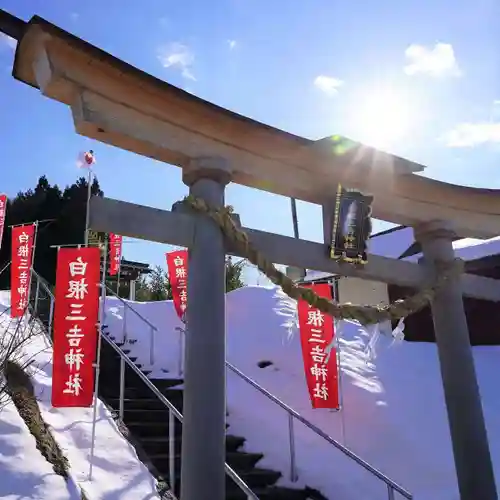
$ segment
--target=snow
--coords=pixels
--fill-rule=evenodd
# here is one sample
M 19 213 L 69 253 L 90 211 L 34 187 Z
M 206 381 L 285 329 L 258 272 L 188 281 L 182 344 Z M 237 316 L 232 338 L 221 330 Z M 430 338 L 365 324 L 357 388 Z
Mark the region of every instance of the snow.
M 322 279 L 327 279 L 332 277 L 334 275 L 331 273 L 323 272 L 321 271 L 307 270 L 305 278 L 302 280 L 305 282 L 314 281 Z
M 368 240 L 369 250 L 369 254 L 378 255 L 391 258 L 399 258 L 414 242 L 413 229 L 410 227 L 402 227 L 393 231 L 379 235 L 375 234 Z M 453 242 L 456 257 L 468 261 L 474 260 L 493 255 L 500 254 L 500 236 L 485 240 L 469 238 L 460 239 Z M 320 271 L 308 270 L 304 281 L 313 281 L 332 277 L 333 274 Z M 402 259 L 411 262 L 417 262 L 422 256 L 422 252 Z
M 453 461 L 436 348 L 434 344 L 404 342 L 390 348 L 383 337 L 374 362 L 366 358 L 367 335 L 354 323 L 344 323 L 340 341 L 340 361 L 342 369 L 343 411 L 311 410 L 304 376 L 299 337 L 295 327 L 295 304 L 276 287 L 244 287 L 227 294 L 227 360 L 237 368 L 328 434 L 339 441 L 422 500 L 450 500 L 458 498 Z M 247 438 L 246 449 L 265 454 L 259 465 L 283 472 L 282 484 L 290 484 L 290 463 L 288 417 L 285 411 L 231 371 L 227 369 L 227 391 L 230 432 Z M 318 489 L 329 498 L 338 500 L 367 499 L 387 499 L 386 486 L 301 423 L 294 421 L 296 455 L 299 478 L 297 485 L 306 485 Z M 154 377 L 178 377 L 182 334 L 175 328 L 182 327 L 170 301 L 130 304 L 156 326 Z M 500 404 L 495 383 L 500 359 L 500 347 L 475 347 L 474 353 L 495 468 L 500 471 Z M 141 320 L 128 312 L 126 326 L 132 356 L 145 365 L 149 363 L 150 333 Z M 120 341 L 123 335 L 123 303 L 108 297 L 106 321 L 112 334 Z M 273 361 L 271 367 L 259 368 L 256 363 L 265 360 Z
M 482 240 L 467 238 L 453 242 L 453 247 L 455 250 L 455 256 L 466 261 L 470 261 L 493 255 L 500 254 L 500 236 L 485 240 Z M 423 254 L 417 254 L 407 258 L 406 260 L 416 262 Z
M 391 258 L 399 258 L 414 242 L 413 228 L 409 227 L 403 227 L 384 234 L 375 234 L 368 240 L 369 248 L 369 253 L 372 254 L 380 255 Z
M 48 498 L 55 500 L 79 500 L 80 498 L 77 491 L 72 484 L 68 485 L 64 479 L 53 471 L 52 467 L 36 448 L 36 442 L 10 399 L 5 402 L 0 414 L 0 478 L 0 498 L 8 500 L 19 500 L 23 499 L 44 500 Z
M 92 479 L 88 480 L 93 408 L 51 408 L 52 349 L 46 337 L 39 331 L 23 348 L 21 359 L 34 361 L 30 368 L 36 394 L 44 421 L 51 427 L 52 433 L 70 464 L 72 478 L 85 492 L 89 499 L 124 500 L 148 500 L 159 499 L 154 479 L 139 459 L 132 445 L 123 437 L 114 421 L 110 412 L 102 402 L 98 400 L 97 411 L 96 437 Z M 0 472 L 5 472 L 0 483 L 0 498 L 60 499 L 80 498 L 78 494 L 70 496 L 64 480 L 53 473 L 51 466 L 36 449 L 34 439 L 11 403 L 0 413 Z M 15 323 L 4 315 L 0 320 L 0 331 L 2 335 L 10 335 L 14 330 Z M 10 302 L 9 292 L 0 292 L 0 313 Z
M 381 255 L 392 258 L 397 258 L 414 243 L 413 230 L 411 227 L 404 227 L 386 234 L 374 235 L 369 241 L 369 252 L 372 254 Z M 492 255 L 500 254 L 500 236 L 485 240 L 469 238 L 460 239 L 453 242 L 453 246 L 456 256 L 466 261 L 478 259 Z M 423 255 L 420 253 L 408 257 L 403 260 L 415 262 Z
M 375 361 L 366 357 L 369 335 L 354 323 L 344 322 L 338 334 L 341 371 L 343 407 L 341 411 L 312 410 L 304 377 L 299 335 L 296 328 L 296 304 L 275 287 L 252 286 L 230 292 L 226 297 L 227 359 L 240 370 L 324 432 L 345 445 L 363 459 L 411 492 L 417 500 L 456 500 L 458 494 L 436 348 L 432 343 L 401 343 L 393 346 L 382 336 Z M 282 471 L 281 484 L 315 487 L 329 498 L 339 500 L 365 499 L 387 500 L 386 486 L 298 420 L 293 424 L 298 482 L 292 482 L 290 476 L 289 418 L 286 411 L 228 369 L 227 386 L 230 433 L 246 437 L 246 450 L 265 454 L 258 466 Z M 42 413 L 71 464 L 72 476 L 91 499 L 104 498 L 113 500 L 157 498 L 154 481 L 140 461 L 132 447 L 120 434 L 108 410 L 99 402 L 93 482 L 87 481 L 92 413 L 90 409 L 54 409 L 50 407 L 51 355 L 45 337 L 39 336 L 26 349 L 26 355 L 35 356 L 34 379 Z M 152 335 L 154 355 L 151 378 L 182 377 L 183 327 L 170 301 L 146 303 L 125 301 L 157 328 L 155 333 L 120 300 L 108 296 L 105 307 L 107 328 L 117 341 L 128 339 L 127 347 L 143 366 L 149 366 Z M 0 469 L 6 469 L 12 498 L 43 498 L 47 488 L 55 498 L 72 498 L 67 486 L 32 447 L 35 442 L 11 406 L 7 406 L 0 421 L 7 427 L 0 429 Z M 500 471 L 500 401 L 497 396 L 496 375 L 500 361 L 500 347 L 481 346 L 473 349 L 495 470 Z M 22 460 L 13 459 L 22 455 L 31 457 L 29 470 Z M 29 473 L 33 479 L 20 484 L 17 478 Z M 258 368 L 259 361 L 272 361 L 270 367 Z M 10 426 L 20 428 L 19 437 L 9 437 L 14 431 Z M 498 239 L 488 240 L 491 252 Z M 8 296 L 0 296 L 0 303 L 8 304 Z M 479 247 L 468 242 L 462 249 Z

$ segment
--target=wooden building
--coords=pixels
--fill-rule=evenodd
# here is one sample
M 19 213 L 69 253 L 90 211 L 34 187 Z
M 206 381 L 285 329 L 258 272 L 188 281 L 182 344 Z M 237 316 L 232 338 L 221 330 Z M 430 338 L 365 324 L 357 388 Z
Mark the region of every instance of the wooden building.
M 135 281 L 142 275 L 148 274 L 152 272 L 149 266 L 149 264 L 126 260 L 122 256 L 120 266 L 120 271 L 119 275 L 109 276 L 107 278 L 107 283 L 115 293 L 118 293 L 120 297 L 135 300 Z M 120 283 L 118 287 L 118 277 L 120 281 Z
M 500 345 L 500 304 L 493 302 L 464 296 L 463 301 L 472 345 Z M 456 250 L 457 257 L 465 259 L 465 272 L 500 280 L 500 239 L 496 238 L 468 246 L 457 245 Z M 408 317 L 405 321 L 405 338 L 409 341 L 416 341 L 435 342 L 434 329 L 430 305 L 422 310 Z M 407 296 L 415 292 L 414 290 L 393 285 L 388 285 L 388 296 L 391 301 Z M 420 253 L 420 247 L 415 243 L 402 254 L 400 258 L 412 258 L 416 261 Z M 457 244 L 462 242 L 457 240 Z

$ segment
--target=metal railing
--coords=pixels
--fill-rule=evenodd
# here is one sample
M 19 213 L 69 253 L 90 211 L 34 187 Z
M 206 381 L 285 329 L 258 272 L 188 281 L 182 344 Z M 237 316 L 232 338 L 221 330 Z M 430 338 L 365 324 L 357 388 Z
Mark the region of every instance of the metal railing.
M 114 297 L 118 299 L 123 305 L 123 319 L 122 324 L 123 341 L 124 345 L 128 339 L 127 318 L 129 310 L 144 323 L 150 331 L 150 339 L 149 360 L 151 365 L 153 365 L 155 360 L 155 335 L 158 331 L 157 327 L 154 325 L 142 315 L 125 300 L 117 295 L 110 287 L 106 285 L 106 291 Z
M 356 454 L 317 427 L 264 388 L 255 381 L 246 375 L 230 363 L 226 361 L 226 366 L 237 375 L 283 409 L 288 413 L 290 460 L 290 479 L 294 482 L 298 480 L 298 474 L 296 468 L 294 419 L 300 422 L 343 453 L 373 475 L 386 484 L 388 492 L 388 499 L 393 500 L 395 491 L 408 500 L 412 500 L 413 496 L 406 490 L 377 469 L 372 466 Z
M 12 261 L 10 261 L 4 265 L 1 269 L 0 271 L 0 275 L 4 273 L 2 272 L 5 272 L 11 264 Z
M 298 481 L 299 477 L 296 464 L 296 456 L 295 437 L 294 420 L 299 421 L 319 436 L 344 454 L 378 479 L 385 483 L 387 488 L 387 495 L 388 500 L 395 500 L 395 491 L 408 500 L 413 500 L 413 495 L 383 473 L 371 465 L 345 446 L 327 434 L 318 427 L 306 419 L 282 401 L 226 360 L 226 367 L 269 399 L 287 412 L 288 416 L 288 430 L 290 461 L 290 480 L 294 482 Z M 180 337 L 180 349 L 182 349 L 182 339 L 185 334 L 185 329 L 177 326 L 174 330 L 179 331 Z M 179 359 L 179 373 L 182 373 L 182 367 Z
M 115 351 L 120 356 L 119 411 L 119 417 L 122 422 L 124 421 L 125 367 L 127 364 L 141 380 L 167 408 L 169 413 L 168 422 L 168 431 L 169 435 L 168 444 L 169 449 L 168 453 L 169 459 L 169 486 L 173 493 L 175 486 L 175 421 L 183 422 L 183 416 L 177 409 L 130 359 L 122 350 L 118 345 L 109 338 L 100 330 L 101 338 L 105 340 Z M 47 293 L 51 305 L 50 310 L 53 311 L 53 307 L 55 300 L 54 296 L 47 281 L 39 275 L 36 271 L 32 270 L 32 276 L 36 279 L 36 283 L 35 302 L 33 308 L 34 315 L 36 315 L 40 287 Z M 243 492 L 247 496 L 247 500 L 259 500 L 259 499 L 241 477 L 225 462 L 225 472 Z M 134 311 L 144 322 L 149 323 L 146 319 L 141 316 L 137 311 Z M 130 309 L 135 310 L 128 304 L 126 304 Z M 156 332 L 156 327 L 152 326 Z
M 318 427 L 306 419 L 226 360 L 226 366 L 234 373 L 288 413 L 288 428 L 290 463 L 290 480 L 295 483 L 299 478 L 296 463 L 296 454 L 294 421 L 296 420 L 300 422 L 378 479 L 386 484 L 388 496 L 388 500 L 394 500 L 396 492 L 408 500 L 412 500 L 413 496 L 405 489 L 336 440 L 324 432 Z M 169 410 L 169 455 L 170 453 L 170 429 L 175 427 L 170 425 L 170 421 L 176 418 L 182 423 L 182 417 L 180 413 L 136 366 L 120 348 L 110 339 L 101 333 L 102 337 L 106 339 L 120 355 L 120 376 L 119 417 L 123 422 L 124 410 L 125 371 L 125 363 L 127 363 L 141 379 L 166 406 Z M 37 278 L 34 310 L 36 314 L 40 293 L 40 282 L 50 297 L 49 332 L 52 324 L 53 312 L 53 295 L 47 282 L 33 270 L 33 275 Z M 226 472 L 250 499 L 258 499 L 242 479 L 226 464 Z M 124 305 L 124 310 L 129 309 L 152 329 L 151 345 L 154 350 L 154 333 L 159 330 L 128 303 L 119 297 L 117 297 Z M 179 348 L 182 353 L 185 328 L 175 327 L 180 336 Z M 182 373 L 182 358 L 180 353 L 179 358 L 179 373 Z M 107 290 L 116 296 L 114 292 L 107 287 Z M 168 467 L 174 467 L 173 461 Z
M 175 418 L 181 423 L 183 422 L 183 416 L 177 409 L 144 374 L 114 342 L 105 335 L 101 334 L 102 336 L 109 344 L 120 356 L 120 391 L 119 412 L 120 418 L 123 422 L 124 407 L 125 371 L 125 362 L 162 403 L 168 408 L 169 415 L 169 485 L 173 491 L 175 487 L 175 456 L 174 452 L 175 448 Z M 225 469 L 227 474 L 245 494 L 248 500 L 259 500 L 249 487 L 226 462 Z
M 50 338 L 52 333 L 55 299 L 49 283 L 33 269 L 31 271 L 30 296 L 33 292 L 33 286 L 34 288 L 34 297 L 32 309 L 32 314 L 40 319 L 42 323 L 46 321 L 45 327 Z

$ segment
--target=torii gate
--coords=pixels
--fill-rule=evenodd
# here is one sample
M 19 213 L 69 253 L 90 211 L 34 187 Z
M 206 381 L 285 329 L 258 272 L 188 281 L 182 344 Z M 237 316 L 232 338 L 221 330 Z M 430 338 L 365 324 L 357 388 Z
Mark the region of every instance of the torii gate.
M 409 161 L 360 145 L 344 153 L 335 151 L 330 140 L 311 141 L 259 123 L 192 96 L 133 67 L 36 16 L 27 23 L 0 10 L 0 30 L 18 40 L 13 72 L 13 77 L 39 90 L 46 96 L 70 106 L 77 133 L 183 168 L 183 180 L 190 188 L 190 193 L 217 207 L 223 206 L 225 186 L 231 182 L 322 205 L 325 228 L 330 228 L 331 204 L 338 183 L 374 194 L 373 216 L 396 223 L 413 226 L 428 263 L 419 265 L 371 255 L 363 270 L 339 264 L 327 258 L 324 245 L 249 229 L 247 233 L 257 248 L 273 262 L 418 288 L 428 282 L 435 262 L 450 262 L 454 257 L 452 237 L 490 237 L 500 234 L 500 195 L 498 191 L 460 187 L 413 175 L 424 168 Z M 190 248 L 189 298 L 182 461 L 182 500 L 197 500 L 204 498 L 224 499 L 225 421 L 225 323 L 224 268 L 225 242 L 219 229 L 206 216 L 160 210 L 116 200 L 96 198 L 91 202 L 90 219 L 92 229 Z M 497 281 L 469 275 L 449 279 L 432 300 L 432 310 L 461 500 L 498 500 L 491 459 L 461 294 L 500 302 L 500 287 Z

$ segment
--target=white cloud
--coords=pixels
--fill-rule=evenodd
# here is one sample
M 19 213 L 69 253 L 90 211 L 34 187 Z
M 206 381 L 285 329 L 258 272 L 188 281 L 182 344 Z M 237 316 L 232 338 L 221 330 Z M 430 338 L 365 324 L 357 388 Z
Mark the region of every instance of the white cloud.
M 404 67 L 404 71 L 407 75 L 426 74 L 435 77 L 453 76 L 457 77 L 462 75 L 454 54 L 454 50 L 451 44 L 437 43 L 432 49 L 418 44 L 412 44 L 406 49 L 405 54 L 408 64 Z
M 159 49 L 157 57 L 164 68 L 175 68 L 181 71 L 183 77 L 190 80 L 197 81 L 191 70 L 192 65 L 194 61 L 194 55 L 190 49 L 184 44 L 177 42 L 172 43 Z
M 463 123 L 459 124 L 453 129 L 446 133 L 442 138 L 448 147 L 461 148 L 468 147 L 472 147 L 489 143 L 500 143 L 500 122 L 478 122 L 476 123 Z
M 329 95 L 334 95 L 338 93 L 338 88 L 342 86 L 344 82 L 341 80 L 336 78 L 323 75 L 320 75 L 315 78 L 314 82 L 314 86 L 323 92 Z
M 227 40 L 228 45 L 230 50 L 231 50 L 235 48 L 237 44 L 236 40 Z
M 17 42 L 15 39 L 3 33 L 0 33 L 0 43 L 4 45 L 7 45 L 9 48 L 14 49 L 16 48 Z

